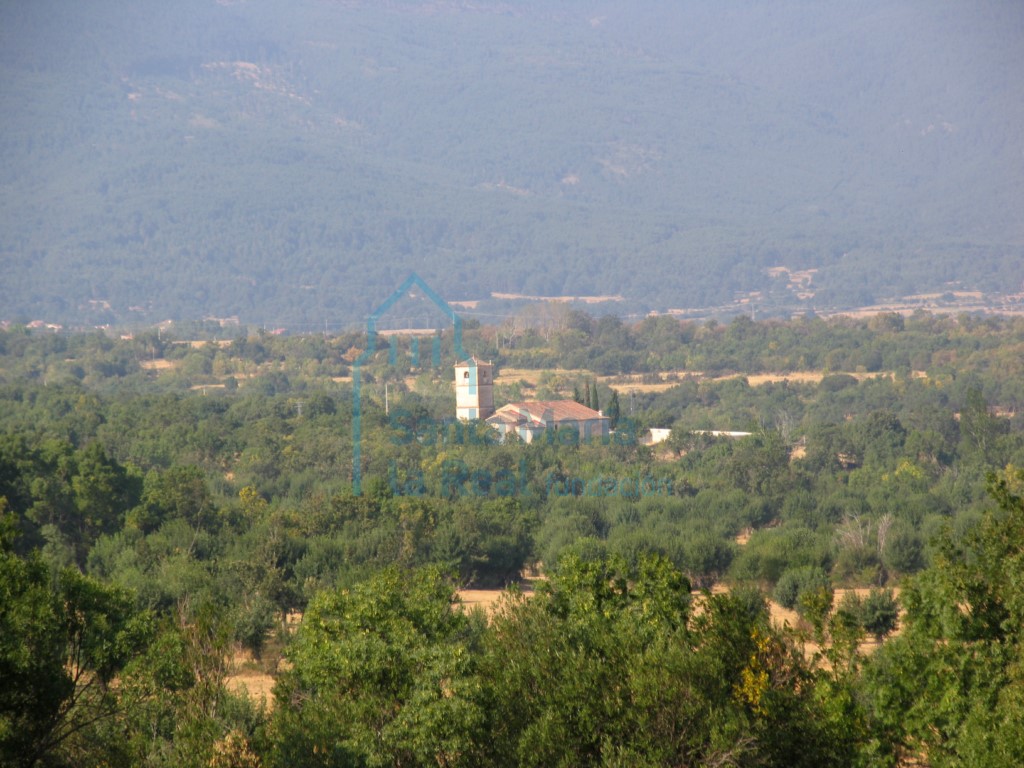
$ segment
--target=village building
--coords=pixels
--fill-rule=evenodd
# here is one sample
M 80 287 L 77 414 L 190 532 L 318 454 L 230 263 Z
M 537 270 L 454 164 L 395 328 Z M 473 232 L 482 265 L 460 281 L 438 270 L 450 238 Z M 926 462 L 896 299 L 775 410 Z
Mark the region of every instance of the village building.
M 531 401 L 510 403 L 497 410 L 494 415 L 487 419 L 487 423 L 496 428 L 502 438 L 509 434 L 516 434 L 523 441 L 529 443 L 547 431 L 559 429 L 576 429 L 580 443 L 595 440 L 606 440 L 610 432 L 610 420 L 601 411 L 597 411 L 572 400 L 556 400 L 552 401 Z
M 575 429 L 581 442 L 607 439 L 610 433 L 610 420 L 603 413 L 571 400 L 530 401 L 509 403 L 496 410 L 493 404 L 493 364 L 472 357 L 455 365 L 456 417 L 461 420 L 484 420 L 497 430 L 502 439 L 513 433 L 523 441 L 529 443 L 546 432 L 561 429 Z

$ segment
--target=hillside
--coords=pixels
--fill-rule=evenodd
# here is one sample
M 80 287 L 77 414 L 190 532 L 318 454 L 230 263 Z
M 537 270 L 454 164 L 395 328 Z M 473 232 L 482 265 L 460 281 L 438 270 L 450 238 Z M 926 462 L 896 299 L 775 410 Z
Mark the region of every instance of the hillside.
M 1024 9 L 1015 2 L 734 3 L 726 11 L 704 4 L 650 3 L 637 7 L 597 2 L 296 2 L 283 5 L 192 0 L 171 3 L 5 4 L 0 21 L 0 319 L 147 324 L 170 318 L 227 317 L 299 330 L 356 324 L 413 269 L 450 300 L 482 301 L 478 313 L 502 313 L 509 303 L 491 294 L 623 297 L 606 308 L 623 314 L 725 304 L 746 293 L 763 313 L 844 308 L 930 291 L 1018 292 L 1024 279 L 1024 84 Z M 779 278 L 778 269 L 817 271 L 798 285 Z

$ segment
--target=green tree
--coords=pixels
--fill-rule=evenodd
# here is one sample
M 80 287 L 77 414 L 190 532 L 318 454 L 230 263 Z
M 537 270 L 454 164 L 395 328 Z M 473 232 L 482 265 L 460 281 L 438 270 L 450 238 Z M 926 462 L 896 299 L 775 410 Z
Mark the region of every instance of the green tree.
M 617 556 L 585 560 L 565 555 L 537 596 L 528 601 L 514 595 L 495 615 L 484 642 L 481 672 L 490 689 L 492 765 L 848 765 L 854 763 L 862 730 L 855 708 L 822 711 L 821 689 L 799 652 L 768 624 L 763 599 L 751 600 L 749 595 L 703 595 L 693 610 L 687 580 L 662 557 L 640 557 L 632 567 Z
M 216 521 L 215 506 L 202 471 L 196 466 L 177 466 L 161 472 L 152 469 L 145 477 L 140 505 L 129 513 L 129 523 L 144 533 L 152 532 L 168 520 L 183 520 L 196 532 L 214 527 Z
M 1024 584 L 1024 499 L 1014 490 L 1024 484 L 1024 471 L 1010 470 L 1000 478 L 990 477 L 990 493 L 999 506 L 968 534 L 958 538 L 947 533 L 932 566 L 906 581 L 900 598 L 905 610 L 903 633 L 887 642 L 870 660 L 865 670 L 864 687 L 881 743 L 891 744 L 894 758 L 914 756 L 936 766 L 969 765 L 1007 766 L 1024 764 L 1024 674 Z
M 861 615 L 861 623 L 865 631 L 872 635 L 879 643 L 887 635 L 896 629 L 898 622 L 899 608 L 898 603 L 891 590 L 871 589 L 860 605 Z
M 773 592 L 774 599 L 785 608 L 802 611 L 801 596 L 807 593 L 823 589 L 831 590 L 831 583 L 827 573 L 819 566 L 808 565 L 789 568 L 784 572 L 777 582 Z
M 122 671 L 119 681 L 120 715 L 100 733 L 114 746 L 121 765 L 144 765 L 161 767 L 223 765 L 230 753 L 252 757 L 251 742 L 264 721 L 261 711 L 247 697 L 230 693 L 225 686 L 231 636 L 230 626 L 213 603 L 192 601 L 185 599 L 158 622 L 154 638 L 144 653 L 138 654 Z
M 4 765 L 27 766 L 58 764 L 85 764 L 104 752 L 104 742 L 95 738 L 97 727 L 118 713 L 118 699 L 113 680 L 131 658 L 145 648 L 150 637 L 151 621 L 149 615 L 136 613 L 132 596 L 122 589 L 103 586 L 72 569 L 65 569 L 54 587 L 47 568 L 37 556 L 22 560 L 8 550 L 0 553 L 0 684 L 0 760 Z
M 619 399 L 617 391 L 613 389 L 609 401 L 606 414 L 609 419 L 609 424 L 611 429 L 615 429 L 618 423 L 620 416 L 620 408 Z
M 474 671 L 468 644 L 473 636 L 473 621 L 453 605 L 452 586 L 433 569 L 406 573 L 390 568 L 351 589 L 320 593 L 310 604 L 296 637 L 287 654 L 292 667 L 280 677 L 274 693 L 278 702 L 272 725 L 274 765 L 342 766 L 353 765 L 394 766 L 475 764 L 486 737 L 483 727 L 487 717 L 481 701 L 481 684 Z

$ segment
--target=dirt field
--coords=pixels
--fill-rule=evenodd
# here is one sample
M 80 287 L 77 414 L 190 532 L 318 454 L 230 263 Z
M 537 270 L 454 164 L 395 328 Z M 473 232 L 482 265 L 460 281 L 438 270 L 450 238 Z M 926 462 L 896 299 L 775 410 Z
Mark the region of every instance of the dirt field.
M 595 376 L 592 372 L 582 369 L 541 369 L 501 368 L 495 380 L 496 384 L 510 384 L 525 381 L 536 388 L 544 372 L 552 374 L 556 380 L 588 379 L 593 378 L 619 392 L 658 393 L 672 388 L 688 377 L 705 379 L 703 371 L 683 371 L 665 372 L 658 375 L 658 381 L 652 381 L 649 374 L 634 374 L 603 376 Z M 751 386 L 755 386 L 786 381 L 797 383 L 818 383 L 827 375 L 844 372 L 797 371 L 785 373 L 735 374 L 710 378 L 713 382 L 745 377 Z M 859 380 L 893 376 L 891 372 L 866 373 L 851 372 L 846 374 Z M 914 373 L 918 376 L 923 375 L 919 372 Z
M 159 371 L 171 369 L 176 367 L 178 361 L 172 361 L 161 358 L 159 359 L 141 361 L 139 364 L 141 368 L 148 370 L 157 370 Z
M 506 590 L 502 589 L 462 589 L 457 592 L 463 608 L 469 610 L 481 608 L 489 614 L 496 608 Z M 522 593 L 528 597 L 533 596 L 536 585 L 545 578 L 542 574 L 527 571 L 523 573 L 518 586 Z
M 229 674 L 225 682 L 227 687 L 232 693 L 239 694 L 245 693 L 253 702 L 261 702 L 271 709 L 274 704 L 274 698 L 272 690 L 276 680 L 270 675 L 256 670 L 244 669 Z
M 625 300 L 623 296 L 619 295 L 589 296 L 544 296 L 509 293 L 504 293 L 492 292 L 491 297 L 495 299 L 537 301 L 567 303 L 568 302 L 579 302 L 589 304 L 608 302 L 621 302 Z
M 505 594 L 505 590 L 463 589 L 458 592 L 462 608 L 466 610 L 482 609 L 489 615 L 496 609 L 501 598 Z M 528 596 L 532 595 L 534 591 L 524 589 L 523 593 Z
M 264 670 L 264 666 L 254 661 L 250 652 L 238 648 L 229 661 L 229 671 L 225 681 L 226 687 L 232 692 L 237 694 L 246 693 L 252 701 L 264 703 L 268 707 L 273 707 L 274 701 L 272 690 L 276 679 Z
M 777 383 L 785 381 L 797 383 L 818 383 L 827 375 L 846 375 L 851 376 L 859 381 L 875 378 L 892 378 L 893 372 L 864 373 L 860 372 L 830 372 L 826 373 L 822 371 L 797 371 L 786 373 L 774 373 L 752 374 L 748 375 L 740 374 L 718 377 L 712 380 L 719 381 L 745 377 L 751 386 L 758 386 L 770 383 Z

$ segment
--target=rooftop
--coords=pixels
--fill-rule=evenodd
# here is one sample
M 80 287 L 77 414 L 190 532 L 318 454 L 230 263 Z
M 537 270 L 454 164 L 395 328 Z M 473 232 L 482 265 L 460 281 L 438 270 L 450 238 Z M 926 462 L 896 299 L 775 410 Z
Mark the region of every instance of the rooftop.
M 539 423 L 550 421 L 560 422 L 565 421 L 575 421 L 579 422 L 605 418 L 601 413 L 572 400 L 555 400 L 551 401 L 529 401 L 509 403 L 499 409 L 491 419 L 496 419 L 510 423 L 510 417 L 516 422 L 523 420 L 527 420 Z

